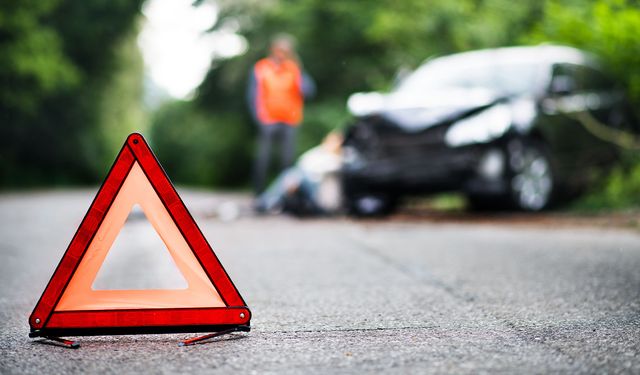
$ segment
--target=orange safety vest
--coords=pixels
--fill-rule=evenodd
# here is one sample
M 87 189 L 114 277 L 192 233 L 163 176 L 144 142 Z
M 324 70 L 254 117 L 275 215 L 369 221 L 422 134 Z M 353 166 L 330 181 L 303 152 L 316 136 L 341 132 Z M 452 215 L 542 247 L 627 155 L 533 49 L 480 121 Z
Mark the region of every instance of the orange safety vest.
M 300 70 L 295 62 L 291 61 L 284 61 L 278 65 L 268 58 L 260 59 L 255 65 L 254 72 L 257 86 L 256 95 L 256 113 L 259 121 L 265 125 L 269 125 L 277 123 L 284 123 L 292 126 L 296 126 L 301 122 L 303 114 L 303 105 L 302 78 Z

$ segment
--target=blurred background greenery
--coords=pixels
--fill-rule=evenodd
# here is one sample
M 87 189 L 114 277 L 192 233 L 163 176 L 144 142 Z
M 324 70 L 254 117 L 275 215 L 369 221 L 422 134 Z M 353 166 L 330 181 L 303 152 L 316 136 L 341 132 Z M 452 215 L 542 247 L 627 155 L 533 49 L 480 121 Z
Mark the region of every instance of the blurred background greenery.
M 92 184 L 101 181 L 128 132 L 140 131 L 147 136 L 169 175 L 177 183 L 239 189 L 248 185 L 256 130 L 246 110 L 245 90 L 251 65 L 265 54 L 270 35 L 284 31 L 296 35 L 300 57 L 318 85 L 318 96 L 308 104 L 299 139 L 299 153 L 316 144 L 329 130 L 342 127 L 350 120 L 344 103 L 353 92 L 389 89 L 400 69 L 413 69 L 429 57 L 473 49 L 551 42 L 579 47 L 601 56 L 616 77 L 624 84 L 634 108 L 640 108 L 640 0 L 454 0 L 332 1 L 310 0 L 213 0 L 219 15 L 209 31 L 232 29 L 246 40 L 248 50 L 235 57 L 214 59 L 204 80 L 189 100 L 164 100 L 160 106 L 144 103 L 145 74 L 143 61 L 136 40 L 144 21 L 141 12 L 143 0 L 4 0 L 0 4 L 0 186 L 4 188 L 51 185 Z M 640 162 L 637 150 L 628 150 L 616 170 L 578 204 L 583 208 L 624 207 L 640 204 Z M 198 0 L 193 5 L 197 9 L 208 1 Z

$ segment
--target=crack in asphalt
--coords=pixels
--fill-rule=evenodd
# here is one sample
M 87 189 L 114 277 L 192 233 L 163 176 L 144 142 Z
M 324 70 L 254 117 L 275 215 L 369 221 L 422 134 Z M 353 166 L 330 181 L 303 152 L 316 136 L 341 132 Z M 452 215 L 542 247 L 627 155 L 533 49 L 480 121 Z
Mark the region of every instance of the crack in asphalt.
M 477 296 L 457 290 L 456 288 L 439 279 L 431 273 L 423 269 L 417 270 L 408 267 L 385 254 L 377 248 L 351 236 L 347 239 L 358 249 L 366 253 L 375 257 L 402 274 L 423 284 L 432 286 L 441 289 L 456 299 L 466 303 L 470 304 L 488 318 L 492 318 L 499 324 L 505 327 L 512 335 L 520 340 L 528 343 L 532 343 L 566 358 L 570 364 L 574 364 L 581 360 L 557 347 L 543 341 L 538 338 L 522 332 L 522 330 L 516 323 L 505 317 L 490 311 L 477 304 L 472 304 L 481 300 Z
M 401 263 L 386 255 L 376 248 L 355 238 L 351 237 L 349 241 L 354 244 L 357 248 L 362 250 L 369 255 L 373 255 L 385 264 L 390 266 L 405 276 L 407 276 L 424 284 L 431 285 L 443 290 L 457 299 L 467 302 L 474 302 L 476 297 L 467 293 L 464 293 L 458 290 L 454 287 L 439 279 L 431 273 L 422 269 L 418 271 Z
M 346 328 L 324 329 L 295 330 L 269 331 L 260 331 L 257 333 L 283 333 L 287 334 L 292 333 L 294 334 L 299 333 L 320 333 L 343 332 L 364 332 L 387 331 L 419 330 L 435 328 L 437 326 L 403 326 L 401 327 L 376 327 L 370 328 Z

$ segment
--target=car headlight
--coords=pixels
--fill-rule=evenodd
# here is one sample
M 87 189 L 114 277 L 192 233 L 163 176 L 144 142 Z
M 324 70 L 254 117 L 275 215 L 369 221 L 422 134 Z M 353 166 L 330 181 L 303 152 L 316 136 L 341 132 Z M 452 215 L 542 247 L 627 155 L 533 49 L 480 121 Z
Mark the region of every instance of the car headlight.
M 456 147 L 478 143 L 485 143 L 500 137 L 508 130 L 511 125 L 511 112 L 508 106 L 504 105 L 496 105 L 477 114 L 468 118 L 461 120 L 450 127 L 445 136 L 445 141 L 449 147 Z
M 368 115 L 378 111 L 383 108 L 385 103 L 383 95 L 379 93 L 374 92 L 370 93 L 357 93 L 350 96 L 347 102 L 347 107 L 350 112 L 355 116 L 359 117 Z

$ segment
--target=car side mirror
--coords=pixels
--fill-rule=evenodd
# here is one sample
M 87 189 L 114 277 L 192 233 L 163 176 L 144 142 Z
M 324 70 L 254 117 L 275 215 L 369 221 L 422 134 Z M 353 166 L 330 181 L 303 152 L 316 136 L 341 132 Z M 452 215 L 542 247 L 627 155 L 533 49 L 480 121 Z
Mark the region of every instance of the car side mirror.
M 560 96 L 564 95 L 568 95 L 575 91 L 575 82 L 573 78 L 569 76 L 565 75 L 560 75 L 553 78 L 549 91 L 551 94 Z

